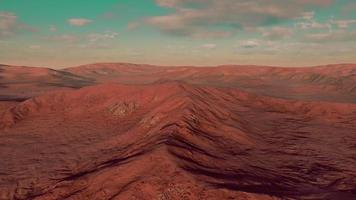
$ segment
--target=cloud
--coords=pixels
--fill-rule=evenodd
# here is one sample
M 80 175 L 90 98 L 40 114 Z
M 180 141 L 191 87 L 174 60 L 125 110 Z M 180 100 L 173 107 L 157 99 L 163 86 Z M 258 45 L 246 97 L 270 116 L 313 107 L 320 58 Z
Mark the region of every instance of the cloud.
M 314 37 L 321 37 L 321 35 L 331 35 L 331 33 L 335 27 L 338 29 L 347 29 L 353 25 L 356 25 L 356 20 L 354 19 L 336 19 L 332 18 L 324 22 L 320 22 L 315 19 L 315 12 L 313 11 L 311 12 L 307 12 L 303 14 L 304 15 L 296 20 L 300 20 L 295 23 L 295 27 L 301 29 L 306 30 L 327 29 L 329 33 L 315 34 L 313 35 L 319 35 Z M 335 34 L 339 34 L 337 30 Z
M 0 38 L 5 37 L 10 37 L 15 35 L 21 32 L 35 32 L 38 31 L 34 28 L 24 23 L 19 22 L 18 17 L 14 13 L 8 12 L 1 12 L 0 10 Z
M 49 28 L 50 31 L 52 32 L 56 32 L 57 31 L 57 27 L 55 25 L 51 25 Z
M 83 44 L 79 45 L 80 48 L 89 49 L 87 48 L 94 49 L 108 49 L 112 48 L 112 45 L 105 43 L 88 43 L 87 44 Z
M 152 17 L 147 19 L 146 23 L 158 28 L 162 32 L 175 35 L 186 36 L 193 36 L 203 32 L 220 31 L 228 32 L 221 27 L 243 28 L 263 26 L 279 22 L 279 21 L 284 20 L 293 19 L 302 15 L 307 8 L 315 6 L 323 6 L 330 5 L 333 0 L 301 0 L 297 1 L 293 0 L 224 0 L 215 1 L 217 0 L 156 0 L 157 5 L 172 9 L 173 13 L 165 15 Z M 212 27 L 217 29 L 211 30 Z
M 338 28 L 345 29 L 354 24 L 356 24 L 356 20 L 354 19 L 350 19 L 346 20 L 331 20 L 330 23 L 337 26 Z
M 304 41 L 308 42 L 321 43 L 327 43 L 346 42 L 351 42 L 356 41 L 356 31 L 354 30 L 355 31 L 338 30 L 340 31 L 336 31 L 325 33 L 321 33 L 309 34 L 305 35 L 304 40 Z
M 297 27 L 301 29 L 307 30 L 308 29 L 331 29 L 331 25 L 328 23 L 321 23 L 314 21 L 307 21 L 305 22 L 300 22 L 296 23 L 296 27 Z
M 7 12 L 0 12 L 0 38 L 3 37 L 7 37 L 15 35 L 18 31 L 23 30 L 29 28 L 27 25 L 19 23 L 18 21 L 18 17 L 13 13 Z
M 210 30 L 206 30 L 202 29 L 198 30 L 198 29 L 194 31 L 196 32 L 190 34 L 191 37 L 196 38 L 204 39 L 205 38 L 226 38 L 231 36 L 232 34 L 232 32 L 228 31 Z
M 302 17 L 301 15 L 300 19 L 307 20 L 313 20 L 315 16 L 315 12 L 313 11 L 309 11 L 311 12 L 306 12 L 302 13 Z
M 61 34 L 63 35 L 58 35 L 46 37 L 45 39 L 51 41 L 55 41 L 69 43 L 74 43 L 79 41 L 82 39 L 79 36 L 71 34 Z
M 81 41 L 94 43 L 97 42 L 101 42 L 116 39 L 119 34 L 119 33 L 112 31 L 103 31 L 105 32 L 97 33 L 90 33 L 85 35 L 73 34 L 66 34 L 50 36 L 45 38 L 46 39 L 53 41 L 68 42 L 72 43 Z
M 251 40 L 245 40 L 240 42 L 240 47 L 249 49 L 251 48 L 255 48 L 260 46 L 260 41 L 253 39 L 249 39 Z
M 212 43 L 209 43 L 201 45 L 202 48 L 209 49 L 214 49 L 218 46 L 217 45 Z
M 295 27 L 301 29 L 305 30 L 316 29 L 327 29 L 331 30 L 331 25 L 329 21 L 322 23 L 318 22 L 315 18 L 315 12 L 313 11 L 311 12 L 304 12 L 297 22 L 295 23 Z
M 94 33 L 87 35 L 87 40 L 88 38 L 89 42 L 97 42 L 109 40 L 116 38 L 118 35 L 118 33 L 116 32 L 110 31 L 106 31 L 103 33 Z
M 161 32 L 176 36 L 189 36 L 195 38 L 223 38 L 228 37 L 232 35 L 231 31 L 219 30 L 213 30 L 200 26 L 192 24 L 184 19 L 180 18 L 182 17 L 178 15 L 167 15 L 169 16 L 164 16 L 152 17 L 146 20 L 146 24 L 152 25 L 158 28 Z
M 132 57 L 140 57 L 144 56 L 144 53 L 141 52 L 136 50 L 129 50 L 131 51 L 127 52 L 128 55 Z
M 93 22 L 92 20 L 83 18 L 71 18 L 73 19 L 69 19 L 68 22 L 70 25 L 75 26 L 84 26 L 89 24 Z
M 102 33 L 92 33 L 87 35 L 84 39 L 84 44 L 80 45 L 81 48 L 102 49 L 108 49 L 113 47 L 113 46 L 110 42 L 115 39 L 119 34 L 116 32 L 110 31 L 106 31 Z
M 11 13 L 4 12 L 0 12 L 0 37 L 13 35 L 17 28 L 17 17 L 15 14 Z
M 264 28 L 260 28 L 260 32 L 261 32 L 263 37 L 268 39 L 271 40 L 283 39 L 289 37 L 293 34 L 293 30 L 291 28 L 283 27 L 276 26 L 268 29 Z
M 350 2 L 346 4 L 345 4 L 342 9 L 342 14 L 347 15 L 353 13 L 354 13 L 354 12 L 356 9 L 356 2 Z
M 54 42 L 59 42 L 62 44 L 68 45 L 71 47 L 87 48 L 94 49 L 107 49 L 112 47 L 113 46 L 112 41 L 117 38 L 118 34 L 117 32 L 111 31 L 103 31 L 105 32 L 94 33 L 90 33 L 85 35 L 75 34 L 66 34 L 49 36 L 45 38 L 46 40 Z
M 29 48 L 32 49 L 40 49 L 42 47 L 39 45 L 30 45 Z
M 129 22 L 127 25 L 127 30 L 129 30 L 130 31 L 135 29 L 140 26 L 140 22 Z

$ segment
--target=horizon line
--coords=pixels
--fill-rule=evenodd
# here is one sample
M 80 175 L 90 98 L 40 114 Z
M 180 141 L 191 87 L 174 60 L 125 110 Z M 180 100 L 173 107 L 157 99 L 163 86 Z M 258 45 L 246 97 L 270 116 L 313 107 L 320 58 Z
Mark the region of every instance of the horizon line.
M 58 68 L 46 66 L 21 65 L 11 64 L 0 63 L 0 68 L 1 66 L 14 67 L 19 67 L 40 68 L 44 68 L 56 70 L 62 70 L 79 67 L 89 66 L 91 65 L 110 64 L 125 65 L 123 64 L 130 65 L 139 65 L 148 67 L 177 68 L 209 68 L 230 67 L 255 67 L 276 68 L 307 68 L 326 67 L 330 67 L 340 65 L 355 65 L 356 67 L 356 62 L 354 63 L 330 63 L 314 65 L 293 66 L 277 65 L 271 65 L 249 64 L 232 64 L 210 65 L 165 65 L 155 64 L 141 63 L 119 62 L 92 62 L 94 63 L 89 63 L 71 66 L 63 66 Z

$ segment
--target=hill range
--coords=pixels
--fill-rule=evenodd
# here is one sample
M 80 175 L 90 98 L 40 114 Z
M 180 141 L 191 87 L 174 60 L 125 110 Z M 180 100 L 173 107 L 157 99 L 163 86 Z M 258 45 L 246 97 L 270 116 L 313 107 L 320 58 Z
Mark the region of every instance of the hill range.
M 289 68 L 258 66 L 176 67 L 121 63 L 99 63 L 57 70 L 47 68 L 0 65 L 0 199 L 157 199 L 162 200 L 167 199 L 230 199 L 253 200 L 296 199 L 356 199 L 356 64 L 343 64 L 311 67 Z

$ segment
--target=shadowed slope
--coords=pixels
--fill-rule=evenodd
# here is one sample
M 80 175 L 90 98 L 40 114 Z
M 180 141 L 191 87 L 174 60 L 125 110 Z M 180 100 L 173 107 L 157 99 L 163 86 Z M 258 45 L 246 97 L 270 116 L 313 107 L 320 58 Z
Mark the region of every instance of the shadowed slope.
M 317 199 L 354 199 L 356 195 L 355 165 L 356 149 L 354 144 L 356 128 L 356 104 L 296 101 L 261 96 L 236 89 L 198 86 L 174 82 L 141 86 L 132 86 L 109 84 L 88 87 L 78 90 L 65 90 L 49 93 L 26 101 L 10 108 L 1 115 L 0 121 L 3 126 L 0 133 L 0 167 L 2 173 L 0 181 L 0 198 L 71 199 L 271 199 L 276 198 Z
M 46 68 L 27 67 L 13 66 L 0 65 L 0 101 L 8 100 L 21 101 L 31 97 L 36 96 L 44 92 L 64 88 L 79 88 L 93 84 L 95 80 L 75 75 L 68 72 Z

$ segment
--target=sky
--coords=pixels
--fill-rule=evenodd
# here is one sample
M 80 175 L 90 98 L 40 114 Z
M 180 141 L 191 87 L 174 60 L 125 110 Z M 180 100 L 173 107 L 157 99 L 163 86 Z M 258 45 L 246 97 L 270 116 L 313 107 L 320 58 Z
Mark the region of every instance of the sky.
M 185 65 L 208 66 L 227 64 L 244 64 L 286 66 L 306 66 L 337 63 L 356 63 L 356 1 L 352 0 L 89 0 L 0 0 L 0 63 L 6 64 L 60 68 L 100 62 L 124 62 L 163 65 Z

